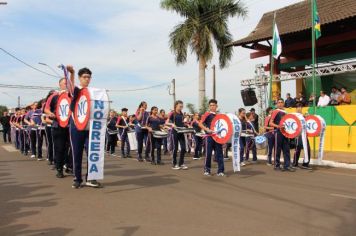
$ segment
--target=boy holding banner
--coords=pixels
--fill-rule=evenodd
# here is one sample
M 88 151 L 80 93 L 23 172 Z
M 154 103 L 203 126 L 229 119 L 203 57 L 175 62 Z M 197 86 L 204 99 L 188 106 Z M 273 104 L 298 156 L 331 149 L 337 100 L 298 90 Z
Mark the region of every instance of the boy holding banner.
M 74 122 L 73 115 L 70 120 L 70 136 L 72 151 L 74 168 L 74 172 L 75 178 L 72 187 L 77 189 L 82 187 L 82 181 L 83 183 L 82 174 L 82 160 L 84 148 L 87 147 L 88 149 L 89 141 L 89 130 L 79 130 Z M 68 92 L 72 95 L 72 102 L 71 100 L 70 110 L 74 113 L 75 108 L 81 89 L 87 88 L 90 84 L 92 72 L 87 68 L 83 68 L 78 71 L 78 74 L 80 83 L 80 87 L 75 86 L 73 90 Z M 74 87 L 75 77 L 75 72 L 72 66 L 67 66 L 66 68 L 70 74 L 70 82 Z M 86 186 L 95 187 L 101 187 L 101 185 L 98 181 L 94 180 L 86 181 L 86 185 Z M 86 175 L 86 180 L 87 180 L 88 171 Z

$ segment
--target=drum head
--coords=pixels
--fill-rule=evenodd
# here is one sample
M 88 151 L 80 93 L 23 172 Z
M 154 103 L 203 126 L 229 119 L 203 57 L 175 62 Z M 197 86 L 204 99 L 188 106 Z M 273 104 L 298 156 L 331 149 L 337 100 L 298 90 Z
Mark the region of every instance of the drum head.
M 302 130 L 302 124 L 298 117 L 296 115 L 292 114 L 287 114 L 281 119 L 280 124 L 281 125 L 285 127 L 281 129 L 281 132 L 285 137 L 290 138 L 295 138 L 299 136 Z
M 231 138 L 233 132 L 233 128 L 232 123 L 230 119 L 227 115 L 223 114 L 220 114 L 216 115 L 211 124 L 211 125 L 210 129 L 214 131 L 216 133 L 212 136 L 215 141 L 220 144 L 224 144 L 228 142 Z
M 312 115 L 308 115 L 306 118 L 306 124 L 307 136 L 310 137 L 315 137 L 319 136 L 322 128 L 322 124 L 319 118 L 319 117 Z
M 68 93 L 62 93 L 59 97 L 57 102 L 56 115 L 56 116 L 59 126 L 63 128 L 67 127 L 72 111 L 70 110 L 71 98 L 69 98 Z
M 80 92 L 77 99 L 75 106 L 74 113 L 74 118 L 75 124 L 78 130 L 85 130 L 87 126 L 90 116 L 90 109 L 91 105 L 90 96 L 89 92 L 87 88 L 83 88 Z

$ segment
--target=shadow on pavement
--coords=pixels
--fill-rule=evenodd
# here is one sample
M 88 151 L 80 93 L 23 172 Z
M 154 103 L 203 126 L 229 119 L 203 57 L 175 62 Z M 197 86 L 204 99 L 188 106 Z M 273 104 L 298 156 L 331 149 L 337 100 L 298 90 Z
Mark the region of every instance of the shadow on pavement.
M 57 199 L 50 198 L 55 194 L 53 193 L 36 193 L 36 191 L 42 190 L 51 187 L 50 185 L 44 185 L 39 183 L 23 184 L 17 184 L 16 180 L 10 177 L 12 174 L 5 172 L 3 168 L 0 172 L 0 208 L 1 212 L 0 219 L 0 235 L 4 236 L 7 235 L 37 235 L 41 234 L 52 235 L 66 235 L 72 231 L 72 229 L 62 228 L 58 227 L 52 228 L 47 228 L 35 230 L 29 229 L 30 225 L 24 224 L 15 224 L 19 219 L 30 216 L 40 214 L 40 209 L 57 205 Z
M 111 193 L 120 192 L 125 191 L 134 190 L 151 187 L 156 187 L 165 185 L 174 184 L 180 182 L 179 180 L 172 178 L 173 177 L 177 177 L 173 175 L 164 175 L 160 176 L 151 176 L 132 179 L 129 179 L 121 180 L 105 184 L 105 187 L 116 186 L 114 187 L 127 186 L 133 185 L 138 187 L 136 187 L 128 189 L 121 189 L 116 191 L 108 192 Z

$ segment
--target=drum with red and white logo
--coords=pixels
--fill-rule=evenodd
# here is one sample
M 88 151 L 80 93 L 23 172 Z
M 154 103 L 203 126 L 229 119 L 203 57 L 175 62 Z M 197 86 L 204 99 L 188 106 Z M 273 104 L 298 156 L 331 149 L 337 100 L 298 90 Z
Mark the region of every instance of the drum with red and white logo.
M 74 113 L 74 121 L 77 129 L 80 130 L 89 130 L 89 123 L 90 115 L 91 101 L 90 94 L 88 88 L 84 88 L 80 90 L 75 106 Z
M 280 125 L 284 127 L 282 129 L 281 127 L 281 132 L 285 137 L 290 138 L 294 138 L 298 137 L 301 133 L 303 128 L 303 124 L 305 121 L 303 115 L 296 113 L 291 113 L 293 114 L 288 114 L 284 115 L 280 122 Z
M 60 95 L 59 95 L 57 103 L 56 114 L 56 116 L 59 126 L 63 128 L 67 127 L 71 114 L 70 106 L 71 102 L 71 98 L 67 95 L 69 94 L 65 92 Z
M 325 123 L 323 118 L 317 115 L 308 115 L 306 118 L 306 124 L 307 136 L 310 137 L 315 137 L 320 136 L 321 131 L 324 123 Z
M 212 136 L 215 141 L 220 144 L 224 144 L 230 141 L 233 133 L 233 126 L 231 120 L 227 115 L 223 114 L 217 114 L 213 120 L 210 128 L 214 133 Z

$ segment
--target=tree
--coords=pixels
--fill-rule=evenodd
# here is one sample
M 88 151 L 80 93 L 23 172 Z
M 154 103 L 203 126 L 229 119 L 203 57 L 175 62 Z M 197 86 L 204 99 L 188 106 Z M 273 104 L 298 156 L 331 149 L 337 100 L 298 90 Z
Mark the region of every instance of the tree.
M 225 47 L 226 44 L 232 41 L 232 36 L 228 28 L 228 18 L 237 16 L 242 17 L 246 17 L 247 10 L 241 1 L 229 0 L 161 0 L 161 8 L 175 12 L 184 18 L 184 23 L 177 24 L 169 36 L 170 40 L 169 43 L 171 51 L 174 53 L 177 65 L 186 63 L 188 47 L 190 47 L 192 53 L 196 54 L 199 65 L 199 108 L 202 109 L 204 99 L 206 95 L 205 90 L 205 73 L 206 63 L 212 59 L 213 55 L 213 40 L 218 50 L 220 69 L 225 68 L 232 57 L 233 51 L 233 47 Z
M 204 97 L 202 105 L 199 110 L 199 113 L 202 114 L 203 114 L 209 110 L 209 101 L 208 97 Z
M 3 112 L 8 111 L 8 108 L 6 106 L 0 105 L 0 117 L 4 116 L 3 115 Z
M 194 104 L 190 103 L 188 103 L 187 102 L 186 107 L 189 111 L 190 114 L 194 114 L 198 112 L 197 111 Z

